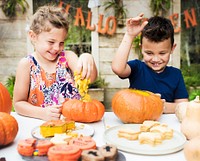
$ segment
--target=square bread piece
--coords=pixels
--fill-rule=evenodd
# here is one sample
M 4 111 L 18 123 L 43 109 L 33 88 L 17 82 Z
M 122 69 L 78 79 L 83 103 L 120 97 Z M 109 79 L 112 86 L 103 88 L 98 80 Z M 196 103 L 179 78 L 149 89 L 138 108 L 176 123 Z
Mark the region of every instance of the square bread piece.
M 118 137 L 123 138 L 125 138 L 129 140 L 137 140 L 138 138 L 139 133 L 140 135 L 140 130 L 136 130 L 125 128 L 123 128 L 119 130 L 118 133 Z
M 146 132 L 150 131 L 151 128 L 155 126 L 160 125 L 160 122 L 157 121 L 147 120 L 145 121 L 144 121 L 142 125 L 140 127 L 140 131 L 142 132 Z
M 139 134 L 138 139 L 140 144 L 148 144 L 154 146 L 162 143 L 163 140 L 162 137 L 161 133 L 146 132 L 141 132 L 143 133 Z
M 150 130 L 150 132 L 157 132 L 161 133 L 163 139 L 171 139 L 173 136 L 173 129 L 170 128 L 166 126 L 158 125 L 159 126 L 152 127 Z

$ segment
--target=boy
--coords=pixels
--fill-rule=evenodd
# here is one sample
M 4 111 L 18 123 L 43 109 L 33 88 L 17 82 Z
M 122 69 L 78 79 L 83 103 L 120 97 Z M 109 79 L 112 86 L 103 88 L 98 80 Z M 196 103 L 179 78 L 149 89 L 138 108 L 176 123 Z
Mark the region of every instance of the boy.
M 156 16 L 151 18 L 147 21 L 142 21 L 143 17 L 142 12 L 140 15 L 134 18 L 128 19 L 126 24 L 127 30 L 112 62 L 112 68 L 113 72 L 123 79 L 128 78 L 130 83 L 129 88 L 135 88 L 141 90 L 147 90 L 161 95 L 161 98 L 165 100 L 164 107 L 164 113 L 174 113 L 176 105 L 180 102 L 188 101 L 188 94 L 184 82 L 183 77 L 180 70 L 174 67 L 167 66 L 170 56 L 173 52 L 176 46 L 174 43 L 174 29 L 171 23 L 168 19 L 161 17 Z M 128 56 L 131 48 L 132 42 L 139 33 L 141 33 L 141 48 L 143 57 L 143 61 L 138 60 L 134 60 L 128 61 Z

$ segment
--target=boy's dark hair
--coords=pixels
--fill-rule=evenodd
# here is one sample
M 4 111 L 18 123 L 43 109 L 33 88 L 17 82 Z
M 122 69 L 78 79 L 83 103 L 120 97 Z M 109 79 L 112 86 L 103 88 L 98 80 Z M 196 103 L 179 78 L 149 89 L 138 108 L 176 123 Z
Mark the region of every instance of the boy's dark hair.
M 172 24 L 170 20 L 166 18 L 157 16 L 153 16 L 155 17 L 151 17 L 148 21 L 148 24 L 146 25 L 142 31 L 141 36 L 141 43 L 142 45 L 142 41 L 143 37 L 144 37 L 151 41 L 156 42 L 161 42 L 169 38 L 171 39 L 171 44 L 173 47 L 174 41 L 174 29 Z

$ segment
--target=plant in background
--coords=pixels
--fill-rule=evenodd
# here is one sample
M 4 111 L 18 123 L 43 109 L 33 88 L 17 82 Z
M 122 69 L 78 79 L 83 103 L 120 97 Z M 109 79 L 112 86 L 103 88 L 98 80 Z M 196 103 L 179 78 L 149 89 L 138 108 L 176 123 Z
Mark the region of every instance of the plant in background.
M 13 99 L 13 93 L 15 81 L 15 76 L 11 75 L 11 77 L 10 75 L 6 81 L 5 87 L 6 87 L 10 95 L 11 99 Z M 12 107 L 12 111 L 14 111 L 14 107 Z
M 2 0 L 2 5 L 1 3 L 2 10 L 7 17 L 12 18 L 16 17 L 17 15 L 17 7 L 19 7 L 24 15 L 25 11 L 26 13 L 26 8 L 29 7 L 29 6 L 26 0 Z
M 171 1 L 173 0 L 151 0 L 150 5 L 150 7 L 152 11 L 155 16 L 161 15 L 161 16 L 165 15 L 170 8 L 171 6 Z
M 138 54 L 138 55 L 139 60 L 142 60 L 141 47 L 141 34 L 140 34 L 134 38 L 133 43 L 133 47 L 136 54 Z
M 181 69 L 184 79 L 186 87 L 188 91 L 189 95 L 189 100 L 193 100 L 197 95 L 200 95 L 200 72 L 199 74 L 200 68 L 200 64 L 191 64 L 191 66 L 190 67 L 186 66 L 182 66 Z
M 99 76 L 93 83 L 89 84 L 89 88 L 106 88 L 107 87 L 109 83 L 105 82 L 105 78 L 104 80 L 103 78 Z
M 127 10 L 124 6 L 123 4 L 123 0 L 112 0 L 104 3 L 105 9 L 105 11 L 111 8 L 115 9 L 114 10 L 115 16 L 117 20 L 117 23 L 119 27 L 123 27 L 124 25 L 124 21 L 126 18 L 127 14 Z
M 15 76 L 11 75 L 11 77 L 10 75 L 6 81 L 6 84 L 5 85 L 8 90 L 8 91 L 10 94 L 11 98 L 13 98 L 13 93 L 15 81 Z

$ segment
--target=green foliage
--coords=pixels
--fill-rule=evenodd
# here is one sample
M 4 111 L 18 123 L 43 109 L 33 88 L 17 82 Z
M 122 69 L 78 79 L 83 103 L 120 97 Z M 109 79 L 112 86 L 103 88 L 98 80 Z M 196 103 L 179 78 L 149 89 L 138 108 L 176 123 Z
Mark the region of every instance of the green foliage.
M 15 76 L 11 75 L 11 77 L 10 75 L 6 81 L 5 87 L 6 87 L 11 97 L 12 100 L 13 98 L 13 93 L 15 81 Z M 14 108 L 15 107 L 12 107 L 12 111 L 15 111 Z
M 186 66 L 184 66 L 181 68 L 185 83 L 187 89 L 189 94 L 189 100 L 193 100 L 197 95 L 200 95 L 200 88 L 199 90 L 200 84 L 200 64 L 191 64 L 191 66 L 190 67 Z
M 121 0 L 110 0 L 112 1 L 108 1 L 104 3 L 105 9 L 105 11 L 111 8 L 114 10 L 115 16 L 117 18 L 118 26 L 123 26 L 123 20 L 126 19 L 127 15 L 127 10 L 123 4 L 123 1 Z
M 133 47 L 135 51 L 136 54 L 138 54 L 138 58 L 141 60 L 142 60 L 141 47 L 141 35 L 139 35 L 135 37 L 133 41 Z
M 200 64 L 191 64 L 191 66 L 190 67 L 186 66 L 184 66 L 181 68 L 185 83 L 188 90 L 189 90 L 190 87 L 196 88 L 200 86 Z
M 13 98 L 13 93 L 15 81 L 15 76 L 11 75 L 11 77 L 10 75 L 6 81 L 6 84 L 5 85 L 7 89 L 10 94 L 11 98 Z
M 109 83 L 105 82 L 105 78 L 104 80 L 103 78 L 99 76 L 93 83 L 89 84 L 89 88 L 106 88 L 107 87 Z
M 200 89 L 190 89 L 189 92 L 189 100 L 193 100 L 197 97 L 195 96 L 200 96 Z
M 150 7 L 154 15 L 159 16 L 157 15 L 162 15 L 162 16 L 167 13 L 167 11 L 170 9 L 171 5 L 171 1 L 173 0 L 151 0 L 150 5 Z
M 26 0 L 2 0 L 2 6 L 1 4 L 2 10 L 7 17 L 12 18 L 13 18 L 17 16 L 17 7 L 19 7 L 24 15 L 25 11 L 26 13 L 26 8 L 29 7 L 29 6 Z

